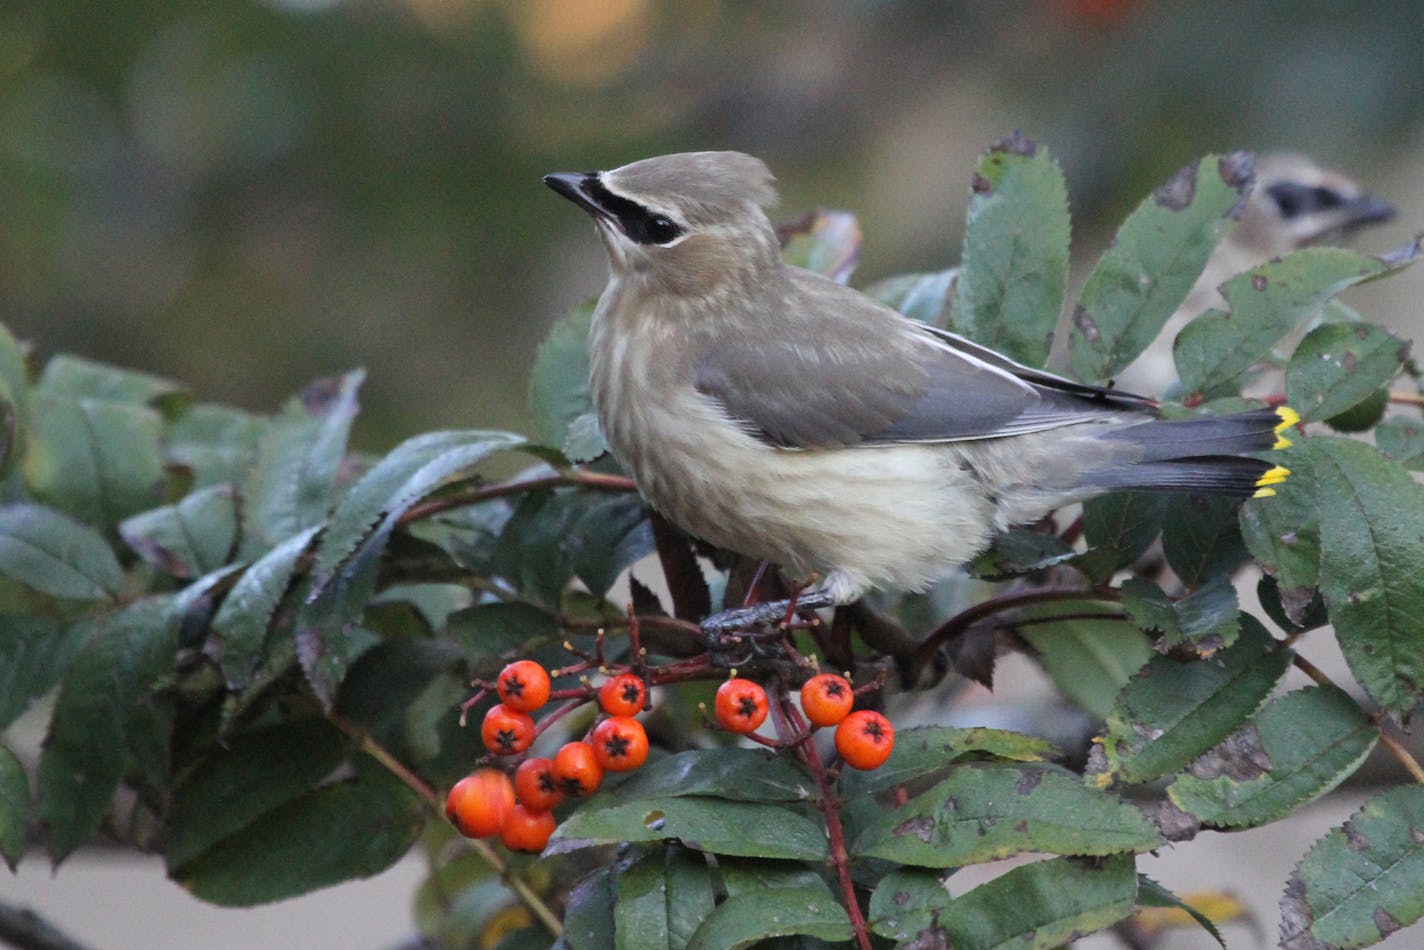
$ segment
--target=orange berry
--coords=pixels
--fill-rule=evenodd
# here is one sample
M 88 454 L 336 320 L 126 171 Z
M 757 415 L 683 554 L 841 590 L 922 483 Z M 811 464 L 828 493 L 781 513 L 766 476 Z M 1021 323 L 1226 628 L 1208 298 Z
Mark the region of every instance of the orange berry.
M 447 817 L 464 836 L 474 838 L 488 837 L 499 834 L 515 807 L 515 795 L 513 786 L 507 775 L 495 769 L 480 769 L 456 783 L 448 793 L 445 811 Z
M 644 727 L 635 719 L 625 716 L 612 716 L 599 723 L 594 729 L 591 742 L 594 754 L 600 766 L 607 771 L 620 772 L 636 769 L 646 761 L 649 745 Z
M 563 801 L 564 795 L 559 789 L 553 774 L 553 763 L 551 759 L 532 757 L 522 762 L 515 771 L 514 784 L 516 795 L 520 803 L 535 811 L 549 811 Z
M 728 680 L 719 686 L 715 699 L 715 712 L 717 720 L 724 729 L 736 733 L 749 733 L 755 731 L 767 717 L 769 706 L 765 691 L 760 685 L 747 679 L 736 678 Z
M 511 755 L 523 752 L 532 744 L 535 734 L 534 720 L 526 713 L 511 710 L 502 704 L 496 704 L 485 714 L 481 731 L 482 739 L 489 750 L 497 755 Z
M 543 850 L 556 827 L 556 822 L 552 814 L 546 810 L 531 809 L 522 804 L 517 804 L 513 809 L 500 833 L 501 842 L 510 850 L 537 853 Z
M 647 688 L 642 679 L 632 673 L 623 673 L 610 679 L 601 686 L 599 693 L 599 702 L 602 709 L 611 716 L 634 716 L 643 711 L 647 696 Z
M 569 796 L 582 796 L 590 794 L 598 788 L 603 778 L 603 769 L 595 756 L 592 746 L 582 741 L 572 741 L 560 748 L 553 761 L 553 776 L 560 791 Z
M 850 714 L 837 726 L 834 737 L 836 749 L 844 761 L 852 767 L 861 770 L 873 770 L 883 765 L 892 752 L 894 743 L 894 730 L 888 719 L 877 711 L 861 710 Z
M 849 714 L 854 704 L 854 694 L 850 683 L 842 676 L 830 673 L 815 675 L 803 685 L 800 695 L 803 710 L 808 720 L 816 726 L 830 726 L 838 724 Z
M 496 683 L 498 693 L 504 706 L 513 711 L 527 713 L 537 710 L 547 702 L 551 691 L 550 677 L 543 666 L 533 660 L 520 660 L 509 664 L 501 671 Z

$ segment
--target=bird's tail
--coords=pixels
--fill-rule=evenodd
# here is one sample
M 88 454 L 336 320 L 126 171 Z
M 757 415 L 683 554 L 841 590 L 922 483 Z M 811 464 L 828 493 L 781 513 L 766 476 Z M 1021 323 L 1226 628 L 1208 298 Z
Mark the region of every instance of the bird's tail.
M 1226 416 L 1178 420 L 1160 420 L 1114 430 L 1102 437 L 1130 442 L 1142 452 L 1133 465 L 1109 467 L 1089 473 L 1084 480 L 1102 489 L 1199 492 L 1241 497 L 1263 497 L 1276 494 L 1274 488 L 1290 474 L 1288 469 L 1251 456 L 1291 445 L 1283 432 L 1299 423 L 1299 416 L 1287 406 L 1255 410 Z

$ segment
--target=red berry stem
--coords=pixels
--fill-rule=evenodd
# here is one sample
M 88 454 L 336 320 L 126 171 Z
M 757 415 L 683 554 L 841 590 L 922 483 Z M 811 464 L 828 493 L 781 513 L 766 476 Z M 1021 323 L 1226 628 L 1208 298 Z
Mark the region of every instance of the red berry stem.
M 537 721 L 534 737 L 536 741 L 552 724 L 590 701 L 593 697 L 592 690 L 586 691 L 579 691 L 577 695 Z M 552 693 L 550 698 L 563 698 Z
M 831 788 L 831 777 L 814 742 L 800 742 L 796 749 L 816 782 L 818 790 L 817 804 L 826 823 L 830 848 L 830 855 L 840 886 L 842 895 L 860 950 L 872 950 L 868 926 L 860 907 L 851 873 L 850 860 L 839 810 L 839 802 Z M 778 684 L 775 708 L 779 708 L 778 723 L 785 721 L 805 736 L 809 734 L 784 685 Z

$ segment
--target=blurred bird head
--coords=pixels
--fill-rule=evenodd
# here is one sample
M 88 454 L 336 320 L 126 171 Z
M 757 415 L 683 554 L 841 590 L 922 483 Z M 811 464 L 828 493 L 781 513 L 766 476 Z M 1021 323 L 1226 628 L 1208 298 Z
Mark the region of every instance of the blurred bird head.
M 1225 242 L 1260 262 L 1310 245 L 1342 237 L 1360 227 L 1389 220 L 1395 213 L 1393 206 L 1368 192 L 1359 184 L 1341 173 L 1323 168 L 1304 155 L 1289 152 L 1260 155 L 1256 161 L 1256 185 L 1239 223 Z
M 771 173 L 759 159 L 735 151 L 708 151 L 657 156 L 603 172 L 557 173 L 545 176 L 544 183 L 591 214 L 605 247 L 614 279 L 643 281 L 662 293 L 685 297 L 714 297 L 736 286 L 749 286 L 763 270 L 779 266 L 779 244 L 765 210 L 777 201 Z

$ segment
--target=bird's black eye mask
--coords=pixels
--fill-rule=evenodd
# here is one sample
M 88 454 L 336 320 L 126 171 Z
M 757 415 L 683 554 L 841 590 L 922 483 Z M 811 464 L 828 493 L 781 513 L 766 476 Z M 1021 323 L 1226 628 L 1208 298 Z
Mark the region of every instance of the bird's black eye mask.
M 1293 182 L 1279 182 L 1268 187 L 1267 192 L 1276 205 L 1283 217 L 1289 220 L 1309 213 L 1337 208 L 1345 202 L 1339 193 L 1329 188 L 1308 186 Z
M 638 203 L 610 192 L 595 175 L 590 175 L 583 181 L 583 188 L 587 196 L 602 211 L 616 219 L 620 228 L 628 238 L 638 244 L 651 245 L 666 245 L 685 233 L 683 228 L 665 215 L 651 211 Z

